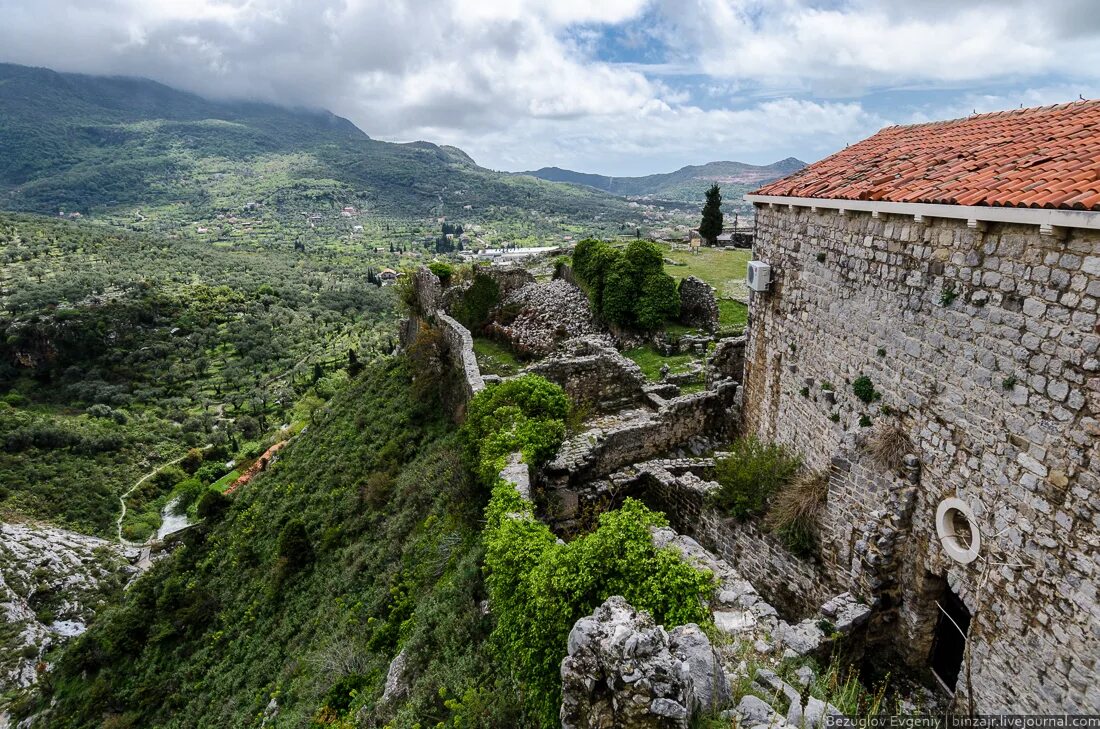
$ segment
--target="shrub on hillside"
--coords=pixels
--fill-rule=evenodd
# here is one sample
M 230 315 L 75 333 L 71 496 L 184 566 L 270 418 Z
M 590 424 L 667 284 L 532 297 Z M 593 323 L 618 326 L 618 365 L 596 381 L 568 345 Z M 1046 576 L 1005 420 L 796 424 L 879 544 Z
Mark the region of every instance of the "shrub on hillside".
M 523 375 L 486 388 L 469 402 L 462 432 L 468 466 L 476 473 L 483 483 L 492 485 L 510 453 L 521 452 L 529 465 L 538 466 L 552 456 L 565 434 L 564 422 L 569 410 L 569 402 L 562 388 L 536 375 Z
M 790 482 L 801 466 L 800 458 L 790 454 L 780 445 L 764 443 L 753 436 L 737 440 L 731 447 L 729 455 L 718 460 L 715 466 L 715 475 L 720 487 L 713 496 L 718 506 L 732 516 L 746 518 L 763 512 L 769 498 L 781 487 Z
M 196 512 L 199 518 L 208 522 L 215 522 L 220 521 L 228 510 L 232 503 L 231 499 L 222 492 L 215 490 L 207 490 L 199 500 L 196 508 Z
M 201 448 L 191 448 L 178 465 L 188 474 L 195 474 L 198 469 L 202 464 L 204 459 L 204 454 Z
M 304 524 L 300 519 L 294 518 L 286 523 L 279 535 L 277 545 L 277 554 L 280 560 L 285 560 L 286 569 L 291 573 L 307 565 L 312 561 L 313 555 L 312 545 Z

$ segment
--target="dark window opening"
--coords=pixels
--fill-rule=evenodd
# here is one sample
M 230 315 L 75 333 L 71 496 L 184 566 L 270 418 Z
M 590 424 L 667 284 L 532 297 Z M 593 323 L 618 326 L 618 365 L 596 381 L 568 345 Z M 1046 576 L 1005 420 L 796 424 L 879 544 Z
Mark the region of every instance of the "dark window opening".
M 965 605 L 950 589 L 945 589 L 944 594 L 938 602 L 938 617 L 930 659 L 930 667 L 948 691 L 954 692 L 962 666 L 971 616 Z

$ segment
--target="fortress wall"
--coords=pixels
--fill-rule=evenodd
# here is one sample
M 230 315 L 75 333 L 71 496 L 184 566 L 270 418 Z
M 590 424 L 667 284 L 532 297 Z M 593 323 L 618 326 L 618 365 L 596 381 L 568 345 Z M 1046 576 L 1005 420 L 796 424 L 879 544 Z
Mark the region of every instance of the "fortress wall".
M 813 468 L 831 473 L 823 549 L 834 579 L 888 596 L 894 603 L 894 639 L 914 665 L 925 665 L 946 587 L 958 596 L 974 618 L 968 633 L 969 689 L 964 671 L 957 691 L 972 696 L 978 712 L 1100 712 L 1100 604 L 1096 595 L 1100 567 L 1100 327 L 1100 232 L 1071 229 L 1066 237 L 1040 235 L 1036 226 L 992 225 L 983 230 L 967 228 L 966 222 L 819 210 L 758 206 L 754 257 L 772 265 L 772 290 L 751 298 L 743 411 L 745 431 L 790 446 Z M 965 564 L 952 558 L 936 531 L 936 510 L 947 497 L 959 497 L 970 510 L 981 540 L 977 559 Z M 919 479 L 905 479 L 867 458 L 865 439 L 873 428 L 897 421 L 909 439 Z M 885 537 L 895 543 L 878 561 L 879 578 L 866 579 L 859 550 Z M 871 403 L 860 401 L 851 383 L 868 376 L 877 395 Z M 893 594 L 882 593 L 880 578 L 897 581 Z

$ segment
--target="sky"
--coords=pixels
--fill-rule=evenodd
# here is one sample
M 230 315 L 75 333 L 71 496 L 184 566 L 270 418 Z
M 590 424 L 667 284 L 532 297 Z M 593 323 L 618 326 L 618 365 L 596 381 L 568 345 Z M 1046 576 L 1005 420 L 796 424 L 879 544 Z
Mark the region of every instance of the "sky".
M 349 119 L 374 138 L 395 141 L 423 140 L 459 146 L 485 167 L 513 171 L 552 166 L 619 176 L 655 173 L 720 159 L 764 164 L 788 157 L 815 161 L 886 126 L 966 116 L 970 114 L 1100 97 L 1100 0 L 353 0 L 0 0 L 0 60 L 82 73 L 143 76 L 210 97 L 259 99 L 288 105 L 326 108 Z

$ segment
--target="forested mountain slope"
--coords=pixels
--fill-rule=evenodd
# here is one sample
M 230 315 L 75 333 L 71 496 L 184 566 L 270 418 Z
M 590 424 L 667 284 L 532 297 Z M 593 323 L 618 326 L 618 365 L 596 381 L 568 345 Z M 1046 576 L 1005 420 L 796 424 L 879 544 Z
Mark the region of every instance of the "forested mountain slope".
M 410 692 L 393 724 L 397 726 L 430 725 L 461 715 L 467 721 L 454 726 L 523 726 L 508 705 L 515 693 L 492 691 L 497 681 L 507 681 L 485 656 L 489 619 L 482 610 L 480 522 L 485 501 L 463 470 L 452 425 L 440 418 L 438 406 L 414 399 L 402 358 L 369 368 L 335 399 L 265 475 L 238 492 L 227 512 L 208 514 L 205 526 L 187 533 L 185 544 L 129 590 L 123 604 L 102 615 L 67 651 L 45 691 L 49 727 L 259 726 L 266 716 L 278 726 L 306 726 L 311 718 L 337 727 L 350 710 L 369 726 L 372 718 L 394 710 L 380 702 L 388 665 L 401 646 L 409 658 Z
M 171 207 L 182 216 L 198 220 L 254 202 L 294 215 L 338 203 L 367 207 L 379 214 L 400 218 L 461 213 L 468 218 L 497 217 L 522 210 L 567 219 L 621 218 L 634 216 L 622 202 L 606 194 L 481 169 L 462 151 L 425 142 L 397 144 L 373 140 L 347 120 L 322 111 L 288 109 L 268 104 L 209 100 L 144 79 L 94 77 L 0 63 L 0 208 L 56 214 L 59 210 L 100 213 L 137 207 Z
M 366 282 L 370 262 L 321 250 L 275 255 L 131 233 L 88 223 L 0 213 L 0 518 L 35 517 L 87 533 L 114 537 L 120 495 L 144 473 L 185 454 L 189 448 L 211 444 L 201 476 L 208 484 L 230 470 L 223 463 L 253 457 L 266 446 L 263 439 L 284 423 L 300 421 L 341 383 L 351 350 L 364 360 L 393 347 L 394 293 Z M 164 483 L 152 478 L 131 501 L 123 535 L 142 539 L 159 523 L 151 503 L 164 497 L 175 483 L 167 472 Z

